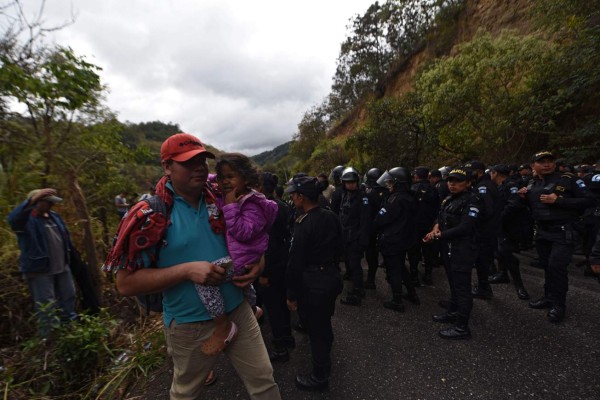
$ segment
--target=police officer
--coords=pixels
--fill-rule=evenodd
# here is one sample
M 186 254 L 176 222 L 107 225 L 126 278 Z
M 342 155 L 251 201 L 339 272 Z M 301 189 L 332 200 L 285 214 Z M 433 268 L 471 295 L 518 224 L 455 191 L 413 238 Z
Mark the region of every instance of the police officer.
M 423 238 L 432 229 L 439 212 L 439 200 L 438 191 L 428 182 L 429 169 L 423 166 L 415 168 L 413 175 L 414 182 L 411 188 L 417 202 L 417 207 L 415 219 L 417 234 L 417 238 Z M 415 287 L 420 287 L 418 272 L 419 261 L 423 260 L 424 267 L 423 282 L 428 285 L 432 285 L 432 270 L 434 266 L 438 261 L 436 254 L 436 249 L 432 243 L 426 243 L 421 240 L 417 240 L 414 246 L 409 250 L 408 255 L 410 267 L 410 279 Z
M 584 273 L 587 276 L 595 276 L 595 275 L 591 268 L 590 255 L 600 228 L 600 160 L 596 162 L 595 167 L 590 167 L 591 171 L 582 178 L 585 184 L 588 188 L 592 197 L 595 199 L 594 204 L 589 207 L 584 211 L 583 218 L 585 232 L 584 235 L 583 248 L 586 259 L 586 263 Z
M 363 273 L 361 262 L 364 250 L 367 248 L 371 231 L 371 211 L 369 198 L 365 191 L 359 187 L 359 174 L 354 168 L 348 167 L 343 172 L 341 178 L 343 189 L 339 215 L 340 220 L 342 227 L 344 243 L 344 255 L 347 267 L 351 277 L 352 283 L 352 290 L 348 292 L 347 296 L 341 299 L 341 304 L 359 306 L 365 295 L 363 284 Z
M 450 194 L 447 183 L 442 177 L 442 171 L 433 169 L 435 170 L 430 171 L 429 180 L 430 184 L 434 186 L 438 192 L 438 195 L 440 203 Z M 442 168 L 447 168 L 446 166 Z
M 294 180 L 285 191 L 289 194 L 295 206 L 301 209 L 303 213 L 294 223 L 294 231 L 286 274 L 288 308 L 299 311 L 308 334 L 312 357 L 312 372 L 307 374 L 297 374 L 295 383 L 300 390 L 321 391 L 327 389 L 331 367 L 330 352 L 334 338 L 331 320 L 335 307 L 336 298 L 341 292 L 343 286 L 339 270 L 335 261 L 342 251 L 342 236 L 341 227 L 338 217 L 331 211 L 317 206 L 319 191 L 316 177 L 301 177 Z
M 519 260 L 513 253 L 518 252 L 519 240 L 522 229 L 523 222 L 528 216 L 528 211 L 518 195 L 519 186 L 509 178 L 510 169 L 505 165 L 499 164 L 490 168 L 491 179 L 498 187 L 500 208 L 501 210 L 501 226 L 498 238 L 497 256 L 499 263 L 500 271 L 491 277 L 489 281 L 493 284 L 504 283 L 509 283 L 510 279 L 508 275 L 509 271 L 513 279 L 518 297 L 523 300 L 529 299 L 529 295 L 524 287 L 519 266 Z
M 472 161 L 464 166 L 471 170 L 474 181 L 473 188 L 473 192 L 477 194 L 482 203 L 482 208 L 479 222 L 477 228 L 477 258 L 475 263 L 478 279 L 478 286 L 473 288 L 473 297 L 483 299 L 490 299 L 493 295 L 491 287 L 489 283 L 489 275 L 496 272 L 494 262 L 494 254 L 500 222 L 500 213 L 498 197 L 498 190 L 496 186 L 490 179 L 489 175 L 485 174 L 485 165 L 479 161 Z
M 540 151 L 534 155 L 532 167 L 536 175 L 528 187 L 519 189 L 519 194 L 529 202 L 536 225 L 536 246 L 539 258 L 539 264 L 545 272 L 544 296 L 538 300 L 529 303 L 530 307 L 536 309 L 551 309 L 546 315 L 550 321 L 557 323 L 564 319 L 568 286 L 567 268 L 571 260 L 577 236 L 573 225 L 582 210 L 594 203 L 583 181 L 577 178 L 571 173 L 554 172 L 556 168 L 555 157 L 550 151 Z
M 388 190 L 376 182 L 382 175 L 381 171 L 377 168 L 370 168 L 364 176 L 364 189 L 369 198 L 371 213 L 371 221 L 374 220 L 384 201 L 387 196 Z M 365 257 L 368 267 L 367 279 L 364 284 L 364 289 L 376 289 L 375 281 L 376 273 L 379 266 L 379 249 L 376 230 L 372 229 L 369 238 L 369 243 L 365 252 Z
M 450 286 L 451 296 L 447 312 L 440 314 L 432 315 L 433 321 L 441 323 L 453 323 L 456 325 L 439 331 L 440 337 L 447 339 L 470 339 L 471 335 L 468 323 L 473 304 L 473 300 L 471 292 L 471 271 L 477 256 L 476 228 L 480 210 L 480 201 L 476 195 L 470 191 L 470 172 L 462 168 L 457 168 L 450 172 L 448 178 L 448 184 L 451 195 L 444 200 L 437 221 L 432 230 L 422 240 L 426 242 L 437 240 L 441 241 L 443 259 Z
M 379 178 L 378 183 L 387 187 L 390 194 L 384 202 L 374 221 L 374 227 L 380 234 L 380 251 L 383 256 L 387 274 L 387 278 L 392 290 L 393 296 L 391 301 L 384 302 L 384 307 L 399 312 L 405 311 L 402 299 L 402 289 L 403 277 L 407 287 L 409 299 L 415 304 L 420 303 L 414 287 L 411 284 L 405 264 L 407 252 L 414 244 L 417 239 L 415 222 L 416 202 L 410 190 L 410 173 L 407 168 L 397 167 L 387 171 Z
M 341 182 L 341 175 L 345 168 L 343 165 L 339 165 L 331 170 L 330 176 L 333 181 L 335 188 L 331 196 L 330 206 L 332 211 L 337 214 L 339 213 L 343 188 Z

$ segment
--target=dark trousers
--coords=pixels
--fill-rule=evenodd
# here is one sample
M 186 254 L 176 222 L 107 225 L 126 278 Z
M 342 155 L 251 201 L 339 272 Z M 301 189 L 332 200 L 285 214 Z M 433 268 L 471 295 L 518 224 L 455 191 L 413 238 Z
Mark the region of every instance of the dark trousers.
M 384 254 L 383 256 L 387 274 L 387 279 L 390 284 L 392 291 L 394 295 L 401 295 L 402 291 L 402 286 L 403 280 L 407 284 L 407 288 L 410 292 L 412 285 L 409 278 L 408 271 L 405 264 L 406 254 L 406 250 L 393 255 L 388 255 Z
M 437 261 L 436 250 L 437 250 L 434 246 L 434 242 L 425 243 L 421 240 L 429 231 L 418 231 L 418 238 L 416 243 L 408 252 L 408 256 L 411 273 L 416 273 L 418 270 L 418 264 L 422 259 L 424 264 L 425 275 L 431 275 L 432 269 Z
M 365 256 L 368 267 L 367 280 L 370 281 L 374 281 L 379 264 L 379 252 L 377 240 L 377 235 L 372 235 L 369 240 L 368 246 L 365 252 Z
M 509 272 L 516 286 L 522 286 L 522 279 L 519 264 L 519 259 L 514 254 L 518 249 L 519 244 L 517 239 L 512 238 L 500 233 L 498 237 L 498 245 L 497 254 L 500 270 L 505 273 Z
M 451 294 L 449 311 L 457 313 L 461 320 L 466 324 L 469 320 L 473 305 L 472 289 L 471 284 L 471 270 L 463 267 L 456 271 L 456 266 L 452 266 L 451 261 L 444 257 L 444 266 L 448 278 Z
M 335 297 L 331 296 L 331 298 L 324 303 L 316 304 L 307 300 L 300 300 L 298 306 L 298 310 L 309 336 L 313 368 L 313 373 L 318 379 L 323 380 L 328 379 L 331 371 L 331 360 L 330 353 L 334 338 L 331 320 L 335 306 Z
M 475 264 L 479 285 L 481 287 L 485 287 L 489 286 L 489 275 L 495 270 L 494 261 L 494 255 L 496 247 L 496 235 L 481 234 L 476 237 L 478 250 L 477 257 Z
M 545 297 L 552 301 L 555 305 L 565 306 L 566 302 L 566 296 L 568 289 L 568 266 L 571 261 L 577 239 L 576 233 L 571 226 L 556 227 L 549 229 L 538 226 L 537 232 L 536 243 L 539 259 L 539 265 L 545 270 L 545 280 L 544 289 Z
M 347 262 L 348 270 L 351 276 L 354 290 L 362 290 L 364 285 L 363 284 L 363 272 L 361 262 L 362 258 L 362 254 L 361 247 L 357 240 L 353 242 L 349 242 L 345 244 L 346 258 Z
M 284 338 L 292 336 L 291 327 L 290 311 L 287 306 L 286 299 L 285 276 L 272 275 L 269 279 L 269 286 L 261 288 L 264 305 L 267 311 L 268 320 L 271 327 L 273 339 L 273 343 L 278 350 L 286 347 L 282 342 Z

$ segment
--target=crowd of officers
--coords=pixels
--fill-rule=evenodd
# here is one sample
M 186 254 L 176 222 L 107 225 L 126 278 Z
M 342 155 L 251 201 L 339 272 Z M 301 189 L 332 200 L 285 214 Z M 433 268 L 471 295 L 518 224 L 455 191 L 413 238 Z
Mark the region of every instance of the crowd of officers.
M 329 354 L 333 338 L 331 320 L 336 300 L 342 289 L 341 278 L 351 281 L 351 287 L 340 299 L 341 305 L 360 306 L 368 289 L 375 289 L 375 277 L 379 267 L 384 266 L 393 297 L 382 305 L 396 312 L 404 311 L 404 298 L 416 305 L 421 304 L 415 287 L 433 284 L 432 269 L 440 265 L 444 266 L 451 293 L 450 299 L 438 302 L 446 311 L 431 316 L 435 322 L 450 324 L 439 331 L 440 337 L 447 339 L 470 339 L 469 323 L 474 298 L 490 300 L 493 296 L 492 284 L 513 282 L 518 299 L 530 300 L 521 276 L 519 260 L 514 254 L 534 246 L 538 251 L 537 265 L 545 271 L 544 297 L 528 303 L 530 308 L 547 310 L 548 321 L 559 323 L 565 318 L 568 285 L 567 268 L 577 245 L 583 242 L 586 275 L 592 275 L 591 264 L 600 264 L 600 255 L 592 255 L 600 250 L 597 238 L 600 225 L 600 165 L 574 167 L 557 159 L 551 152 L 541 151 L 532 156 L 531 162 L 520 166 L 499 164 L 488 167 L 480 161 L 473 161 L 459 167 L 434 169 L 420 166 L 413 169 L 398 167 L 383 171 L 371 167 L 362 178 L 353 167 L 336 166 L 328 176 L 324 173 L 315 178 L 299 173 L 287 184 L 292 206 L 292 238 L 286 285 L 299 297 L 298 312 L 310 338 L 314 371 L 303 384 L 306 390 L 325 388 L 330 368 Z M 368 267 L 365 278 L 361 263 L 364 255 Z M 476 284 L 472 285 L 472 268 L 477 272 Z M 281 356 L 287 359 L 287 351 L 277 355 L 277 347 L 273 360 Z

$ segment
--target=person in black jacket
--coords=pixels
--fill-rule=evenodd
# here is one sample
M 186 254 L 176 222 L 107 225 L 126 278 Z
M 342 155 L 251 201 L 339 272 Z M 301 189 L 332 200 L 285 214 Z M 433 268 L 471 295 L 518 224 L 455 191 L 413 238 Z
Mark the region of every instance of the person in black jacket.
M 290 238 L 288 223 L 289 219 L 289 208 L 287 204 L 273 196 L 278 182 L 278 176 L 265 171 L 261 176 L 261 185 L 260 190 L 267 198 L 276 202 L 278 206 L 278 212 L 275 220 L 269 231 L 269 244 L 265 254 L 265 267 L 258 280 L 271 329 L 274 349 L 270 354 L 271 361 L 289 361 L 289 354 L 288 349 L 295 347 L 295 341 L 291 331 L 291 323 L 290 312 L 286 303 L 286 296 L 285 273 L 287 267 Z
M 365 293 L 363 285 L 363 273 L 361 262 L 364 251 L 367 248 L 371 231 L 371 207 L 368 195 L 359 186 L 359 174 L 354 168 L 348 167 L 343 172 L 341 178 L 343 189 L 339 215 L 343 233 L 344 241 L 344 252 L 345 260 L 351 276 L 352 284 L 352 290 L 348 292 L 347 296 L 341 299 L 342 304 L 348 305 L 361 306 L 361 299 L 365 297 Z
M 583 210 L 593 204 L 593 200 L 587 189 L 583 180 L 568 172 L 556 172 L 555 156 L 550 151 L 542 151 L 534 154 L 532 167 L 536 175 L 527 187 L 519 189 L 519 193 L 529 203 L 536 226 L 536 237 L 535 242 L 538 253 L 540 266 L 545 272 L 544 296 L 538 300 L 530 303 L 530 307 L 536 309 L 550 309 L 546 317 L 552 322 L 559 323 L 564 319 L 566 310 L 566 296 L 568 289 L 568 269 L 577 239 L 577 233 L 573 225 Z
M 296 384 L 299 389 L 304 390 L 322 391 L 328 387 L 331 365 L 330 353 L 334 337 L 331 322 L 337 296 L 341 293 L 343 285 L 336 261 L 342 252 L 342 236 L 341 225 L 337 216 L 331 211 L 317 205 L 319 190 L 316 178 L 308 177 L 295 178 L 286 191 L 296 206 L 304 212 L 296 219 L 286 275 L 287 289 L 287 303 L 290 310 L 298 310 L 309 336 L 313 367 L 311 373 L 296 375 Z
M 415 223 L 416 203 L 414 196 L 410 191 L 410 173 L 407 168 L 397 167 L 385 172 L 377 182 L 381 185 L 387 185 L 390 194 L 383 204 L 374 221 L 374 227 L 380 234 L 380 251 L 383 256 L 387 274 L 387 278 L 392 290 L 393 299 L 384 303 L 384 307 L 401 313 L 405 309 L 402 301 L 402 286 L 403 280 L 407 287 L 409 300 L 418 305 L 419 300 L 414 287 L 410 281 L 405 264 L 407 252 L 414 244 L 416 240 L 416 227 Z
M 482 207 L 479 222 L 477 226 L 477 257 L 475 262 L 475 266 L 477 271 L 478 285 L 473 288 L 473 297 L 481 299 L 489 299 L 493 297 L 493 292 L 489 282 L 489 278 L 490 274 L 495 273 L 496 269 L 494 262 L 494 253 L 497 246 L 497 237 L 500 225 L 500 213 L 498 189 L 485 172 L 486 167 L 481 161 L 472 161 L 464 166 L 471 170 L 474 181 L 473 186 L 473 192 L 477 194 L 481 201 Z
M 499 164 L 490 168 L 490 173 L 492 181 L 498 186 L 499 200 L 501 211 L 501 227 L 498 237 L 497 257 L 499 262 L 500 271 L 489 279 L 491 284 L 510 283 L 509 272 L 513 279 L 518 297 L 523 300 L 529 299 L 529 295 L 524 287 L 519 266 L 519 260 L 513 253 L 517 252 L 519 248 L 519 240 L 523 225 L 526 221 L 528 217 L 528 211 L 518 195 L 519 186 L 515 182 L 508 177 L 509 169 L 506 165 Z
M 381 171 L 377 168 L 372 168 L 365 174 L 364 183 L 364 189 L 369 198 L 371 214 L 371 220 L 372 222 L 375 218 L 389 192 L 386 188 L 378 184 L 377 181 L 382 175 Z M 375 280 L 377 270 L 379 267 L 379 251 L 378 236 L 376 231 L 372 228 L 369 238 L 369 243 L 365 252 L 365 257 L 368 267 L 367 278 L 364 284 L 364 289 L 376 289 Z
M 425 167 L 417 167 L 413 174 L 414 182 L 411 188 L 417 202 L 417 207 L 415 220 L 418 238 L 422 238 L 432 229 L 438 214 L 440 202 L 437 190 L 428 182 L 429 169 Z M 432 243 L 425 243 L 418 239 L 414 246 L 409 250 L 408 255 L 410 266 L 410 279 L 415 287 L 419 287 L 420 283 L 418 273 L 418 265 L 422 258 L 424 266 L 424 273 L 422 277 L 423 283 L 428 285 L 432 285 L 432 270 L 434 266 L 438 261 L 435 248 Z
M 439 240 L 441 244 L 444 264 L 449 281 L 451 296 L 447 312 L 431 316 L 433 320 L 440 323 L 456 323 L 453 327 L 439 330 L 440 337 L 447 339 L 471 339 L 471 333 L 468 324 L 473 304 L 473 300 L 471 292 L 471 273 L 477 254 L 476 227 L 480 212 L 480 201 L 477 195 L 470 191 L 469 174 L 466 169 L 457 168 L 451 171 L 448 177 L 448 183 L 451 195 L 444 200 L 437 221 L 432 230 L 423 239 L 424 243 Z

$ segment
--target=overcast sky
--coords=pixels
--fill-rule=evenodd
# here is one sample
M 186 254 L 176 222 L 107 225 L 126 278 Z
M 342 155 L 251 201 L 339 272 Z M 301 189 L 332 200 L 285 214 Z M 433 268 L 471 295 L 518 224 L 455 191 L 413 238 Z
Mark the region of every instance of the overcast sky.
M 53 39 L 56 43 L 72 47 L 76 53 L 102 68 L 101 76 L 104 84 L 108 85 L 107 105 L 118 114 L 120 121 L 142 122 L 157 120 L 179 124 L 182 129 L 223 150 L 238 151 L 251 155 L 270 149 L 291 139 L 304 112 L 322 101 L 329 92 L 340 46 L 346 35 L 349 20 L 357 14 L 363 14 L 374 0 L 306 0 L 300 1 L 272 0 L 47 0 L 44 15 L 46 25 L 51 26 L 69 19 L 71 14 L 75 14 L 75 23 L 57 32 Z M 22 0 L 30 13 L 41 0 Z

